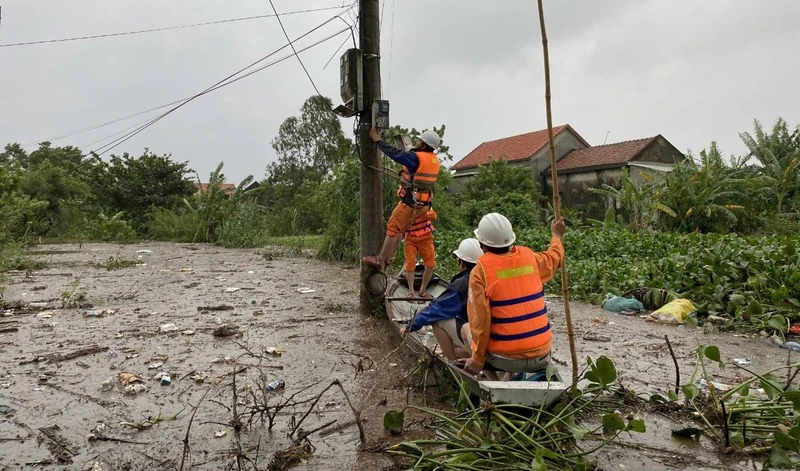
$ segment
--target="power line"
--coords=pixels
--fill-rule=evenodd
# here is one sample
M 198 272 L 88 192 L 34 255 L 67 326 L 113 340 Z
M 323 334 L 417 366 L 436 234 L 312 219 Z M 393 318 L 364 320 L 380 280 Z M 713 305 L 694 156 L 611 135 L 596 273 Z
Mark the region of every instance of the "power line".
M 390 96 L 391 84 L 392 58 L 393 50 L 393 34 L 395 11 L 395 0 L 392 0 L 391 26 L 390 27 L 390 37 L 389 60 L 389 65 L 387 83 L 387 100 Z
M 51 142 L 104 127 L 119 122 L 127 120 L 131 118 L 145 114 L 146 114 L 181 102 L 191 97 L 188 97 L 155 107 L 137 112 L 133 114 L 122 117 L 103 123 L 72 131 L 62 134 L 56 136 L 52 136 L 44 139 L 30 142 L 22 145 L 25 147 L 47 141 L 47 142 Z
M 83 128 L 29 143 L 25 144 L 26 147 L 35 144 L 46 141 L 52 142 L 56 140 L 72 136 L 111 125 L 138 116 L 145 114 L 195 98 L 197 96 L 190 96 L 155 107 L 140 111 L 132 114 L 99 124 Z M 242 69 L 228 78 L 221 80 L 218 84 L 256 65 L 290 46 L 286 44 L 275 51 Z M 336 15 L 295 39 L 295 42 L 302 39 L 316 31 L 337 18 L 341 19 L 340 15 Z M 97 142 L 101 141 L 120 133 L 116 133 L 86 146 L 87 147 Z M 349 11 L 354 5 L 348 6 Z M 347 28 L 351 29 L 349 23 Z M 240 77 L 243 78 L 251 74 Z
M 94 145 L 112 138 L 115 137 L 150 121 L 153 118 L 147 118 L 146 120 L 140 121 L 115 133 L 111 134 L 87 144 L 77 147 L 80 149 L 89 148 Z
M 119 138 L 109 143 L 102 146 L 93 152 L 103 155 L 136 135 L 178 109 L 196 98 L 236 82 L 260 71 L 284 61 L 298 54 L 312 48 L 348 31 L 347 27 L 294 53 L 283 57 L 260 67 L 241 76 L 231 80 L 230 79 L 242 71 L 235 73 L 211 87 L 197 94 L 164 113 L 150 120 L 145 124 Z M 284 46 L 270 54 L 271 56 L 287 46 Z
M 199 23 L 150 29 L 113 33 L 65 38 L 13 43 L 4 44 L 0 44 L 0 48 L 34 45 L 63 42 L 84 40 L 105 38 L 139 34 L 172 30 L 211 25 L 266 18 L 276 17 L 276 14 L 261 15 L 242 17 Z M 350 6 L 345 6 L 327 7 L 294 11 L 283 13 L 283 15 L 290 15 L 339 9 L 351 8 L 355 5 L 351 4 Z
M 290 38 L 274 5 L 273 0 L 269 0 L 270 4 L 282 30 L 284 34 L 300 64 L 311 83 L 317 94 L 317 95 L 321 96 L 321 95 L 310 74 L 303 63 L 298 54 L 291 39 Z

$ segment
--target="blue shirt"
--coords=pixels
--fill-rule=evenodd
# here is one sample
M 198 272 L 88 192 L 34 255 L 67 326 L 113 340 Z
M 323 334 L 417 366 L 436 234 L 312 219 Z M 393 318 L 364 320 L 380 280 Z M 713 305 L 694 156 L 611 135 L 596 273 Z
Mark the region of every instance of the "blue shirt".
M 446 290 L 429 304 L 426 308 L 418 312 L 410 329 L 410 332 L 416 331 L 427 325 L 431 325 L 438 321 L 456 318 L 462 320 L 465 324 L 468 320 L 467 315 L 467 299 L 470 269 L 462 271 L 455 276 Z
M 407 167 L 410 173 L 414 173 L 418 170 L 419 164 L 419 159 L 415 152 L 400 150 L 388 144 L 381 140 L 378 144 L 379 149 L 387 156 L 394 161 Z

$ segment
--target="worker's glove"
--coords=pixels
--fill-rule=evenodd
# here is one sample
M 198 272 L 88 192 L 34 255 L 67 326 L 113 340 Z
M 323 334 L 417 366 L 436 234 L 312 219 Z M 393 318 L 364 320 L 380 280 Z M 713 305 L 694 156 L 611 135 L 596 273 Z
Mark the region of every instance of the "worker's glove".
M 374 142 L 376 143 L 382 140 L 375 128 L 371 128 L 369 134 L 370 139 Z

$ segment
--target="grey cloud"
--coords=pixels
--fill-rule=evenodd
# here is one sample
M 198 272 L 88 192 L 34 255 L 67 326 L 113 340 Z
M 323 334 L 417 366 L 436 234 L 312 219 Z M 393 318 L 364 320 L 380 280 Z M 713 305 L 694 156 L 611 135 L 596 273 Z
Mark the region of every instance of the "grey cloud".
M 727 153 L 743 152 L 737 132 L 749 129 L 755 116 L 769 124 L 780 115 L 793 124 L 800 123 L 800 96 L 795 92 L 800 66 L 793 58 L 800 43 L 796 20 L 800 15 L 800 3 L 790 0 L 765 2 L 662 0 L 639 1 L 545 0 L 545 12 L 550 40 L 555 123 L 571 123 L 589 142 L 618 141 L 662 133 L 679 148 L 699 150 L 716 138 Z M 392 122 L 419 128 L 447 124 L 446 140 L 457 159 L 481 142 L 545 127 L 541 47 L 535 2 L 519 0 L 486 1 L 468 0 L 386 0 L 382 36 L 383 92 L 392 100 Z M 276 21 L 268 19 L 116 38 L 0 50 L 0 142 L 27 142 L 99 123 L 191 95 L 286 43 Z M 146 147 L 187 161 L 205 177 L 223 159 L 229 180 L 236 182 L 251 172 L 259 178 L 274 154 L 269 144 L 283 119 L 293 114 L 314 91 L 294 58 L 192 102 L 113 151 L 139 153 Z M 4 0 L 0 43 L 174 25 L 272 12 L 267 1 L 258 0 L 223 2 L 219 0 L 33 2 L 28 0 Z M 321 69 L 345 37 L 337 38 L 301 56 L 322 93 L 338 101 L 338 60 Z M 283 22 L 292 37 L 299 35 L 331 16 L 332 11 L 286 17 Z M 129 126 L 145 116 L 57 142 L 81 146 Z M 338 5 L 340 0 L 274 0 L 279 11 Z M 315 35 L 315 40 L 342 27 L 339 21 Z

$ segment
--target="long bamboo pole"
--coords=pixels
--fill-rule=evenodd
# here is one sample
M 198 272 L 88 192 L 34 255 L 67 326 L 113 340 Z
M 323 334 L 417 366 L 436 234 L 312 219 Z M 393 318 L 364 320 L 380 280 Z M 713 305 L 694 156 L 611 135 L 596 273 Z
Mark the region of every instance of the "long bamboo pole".
M 543 7 L 543 0 L 538 0 L 538 9 L 544 57 L 545 89 L 546 112 L 549 144 L 549 149 L 554 210 L 556 219 L 561 218 L 560 197 L 558 187 L 557 163 L 556 161 L 551 108 L 551 98 L 550 75 L 548 46 Z M 565 256 L 561 266 L 561 279 L 564 309 L 568 335 L 572 367 L 572 381 L 573 385 L 577 384 L 578 378 L 578 362 L 574 331 L 569 302 L 568 281 Z

